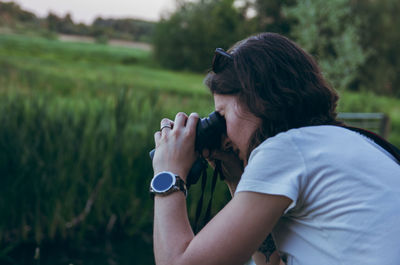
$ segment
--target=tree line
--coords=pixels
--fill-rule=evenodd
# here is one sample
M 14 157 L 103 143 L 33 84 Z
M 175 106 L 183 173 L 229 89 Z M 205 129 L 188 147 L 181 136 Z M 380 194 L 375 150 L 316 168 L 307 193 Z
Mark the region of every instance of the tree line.
M 41 30 L 51 34 L 51 33 L 74 34 L 72 35 L 89 36 L 93 37 L 100 42 L 106 42 L 111 38 L 127 40 L 133 41 L 150 42 L 152 34 L 156 23 L 142 20 L 126 18 L 127 19 L 107 19 L 100 17 L 96 18 L 93 23 L 89 25 L 82 23 L 75 23 L 69 13 L 62 17 L 50 11 L 45 18 L 40 18 L 28 11 L 24 10 L 17 4 L 13 2 L 0 2 L 0 26 L 6 26 L 14 29 L 35 30 Z
M 315 57 L 321 66 L 324 74 L 336 89 L 340 90 L 367 91 L 400 97 L 400 52 L 398 48 L 400 43 L 400 15 L 400 0 L 332 0 L 328 1 L 320 0 L 176 0 L 176 10 L 164 15 L 158 23 L 134 19 L 106 19 L 99 17 L 90 25 L 74 22 L 68 13 L 62 18 L 50 12 L 45 18 L 38 18 L 32 13 L 23 10 L 13 2 L 0 2 L 0 25 L 19 27 L 24 24 L 29 27 L 42 29 L 51 32 L 91 36 L 104 43 L 111 38 L 151 42 L 154 48 L 154 58 L 163 66 L 171 69 L 195 71 L 204 73 L 210 66 L 211 57 L 216 47 L 228 48 L 237 41 L 255 33 L 268 31 L 280 33 L 294 40 Z
M 400 0 L 383 0 L 379 1 L 369 0 L 264 0 L 199 0 L 195 1 L 177 0 L 174 12 L 162 18 L 155 28 L 153 40 L 155 56 L 160 63 L 168 68 L 191 70 L 203 72 L 210 67 L 210 63 L 213 52 L 216 47 L 228 48 L 235 42 L 255 33 L 267 31 L 281 33 L 297 42 L 317 59 L 322 68 L 324 74 L 336 89 L 357 91 L 366 90 L 378 93 L 400 97 L 400 52 L 399 48 L 400 40 L 400 15 Z

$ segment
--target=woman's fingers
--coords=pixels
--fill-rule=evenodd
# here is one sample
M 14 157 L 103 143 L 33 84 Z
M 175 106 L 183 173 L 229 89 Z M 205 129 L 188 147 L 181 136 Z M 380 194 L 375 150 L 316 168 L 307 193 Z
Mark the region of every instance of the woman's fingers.
M 163 118 L 160 123 L 160 128 L 164 127 L 165 126 L 169 126 L 173 127 L 174 122 L 171 120 L 167 118 Z
M 155 131 L 154 137 L 156 148 L 158 147 L 158 144 L 161 138 L 161 131 L 157 131 L 156 133 Z
M 174 123 L 175 128 L 180 128 L 184 127 L 188 118 L 188 117 L 185 113 L 181 112 L 179 112 L 178 114 L 177 112 Z
M 171 130 L 173 128 L 174 124 L 175 123 L 171 120 L 166 118 L 163 118 L 160 123 L 160 129 L 161 133 L 164 129 Z
M 189 117 L 184 113 L 180 112 L 176 116 L 174 121 L 164 118 L 160 124 L 160 131 L 155 133 L 154 137 L 156 144 L 156 151 L 153 160 L 153 172 L 170 171 L 181 176 L 184 178 L 189 171 L 191 166 L 195 160 L 197 155 L 194 149 L 195 130 L 198 117 L 198 114 L 193 114 Z
M 195 135 L 196 133 L 196 127 L 199 119 L 199 115 L 196 113 L 191 113 L 188 118 L 187 120 L 186 127 L 190 135 Z

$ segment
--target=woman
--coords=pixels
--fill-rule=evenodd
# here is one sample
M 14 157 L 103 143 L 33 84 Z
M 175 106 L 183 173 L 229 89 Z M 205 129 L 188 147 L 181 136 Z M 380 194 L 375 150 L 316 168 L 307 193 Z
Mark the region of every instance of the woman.
M 213 63 L 213 69 L 206 78 L 205 82 L 213 93 L 216 109 L 226 120 L 227 131 L 223 147 L 211 153 L 209 160 L 220 159 L 224 165 L 227 184 L 234 198 L 195 236 L 188 221 L 184 192 L 172 192 L 185 189 L 184 182 L 189 170 L 197 155 L 194 149 L 195 131 L 198 115 L 178 113 L 173 121 L 166 119 L 161 120 L 161 130 L 155 133 L 156 152 L 153 161 L 155 183 L 162 183 L 167 175 L 179 176 L 175 187 L 165 192 L 156 192 L 154 223 L 154 249 L 156 264 L 244 264 L 252 255 L 256 264 L 278 264 L 283 261 L 287 264 L 400 264 L 400 167 L 392 156 L 369 139 L 354 132 L 339 126 L 335 111 L 338 95 L 325 82 L 317 65 L 311 56 L 285 37 L 270 32 L 250 37 L 238 43 L 227 52 L 217 49 Z M 278 250 L 270 256 L 258 248 L 271 232 Z

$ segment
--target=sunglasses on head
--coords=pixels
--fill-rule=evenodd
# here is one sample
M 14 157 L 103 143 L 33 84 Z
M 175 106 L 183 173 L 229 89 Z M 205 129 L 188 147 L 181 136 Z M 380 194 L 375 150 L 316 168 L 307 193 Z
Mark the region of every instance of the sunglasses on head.
M 233 61 L 233 56 L 230 54 L 226 52 L 221 48 L 216 48 L 212 62 L 212 70 L 214 73 L 218 73 L 222 71 L 227 65 L 229 63 Z

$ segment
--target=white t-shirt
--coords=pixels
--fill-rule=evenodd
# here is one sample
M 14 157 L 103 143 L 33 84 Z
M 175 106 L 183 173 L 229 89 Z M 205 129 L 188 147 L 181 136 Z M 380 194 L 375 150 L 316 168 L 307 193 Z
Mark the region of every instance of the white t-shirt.
M 287 265 L 335 265 L 344 264 L 353 265 L 400 264 L 400 166 L 390 154 L 369 139 L 355 132 L 336 126 L 311 126 L 288 131 L 269 138 L 252 151 L 246 168 L 238 185 L 236 192 L 248 191 L 285 196 L 293 201 L 274 228 L 272 233 L 279 251 L 287 258 Z

